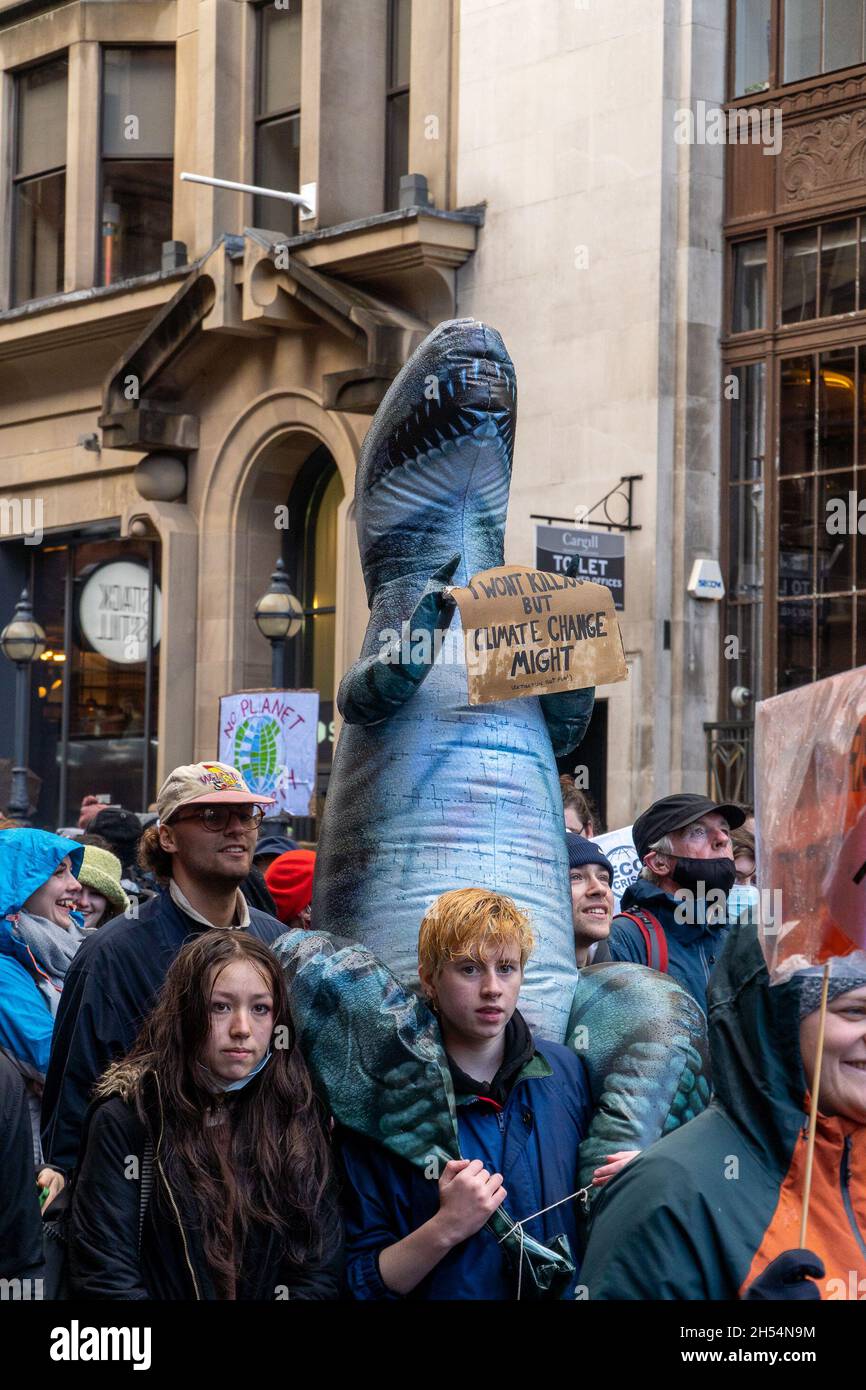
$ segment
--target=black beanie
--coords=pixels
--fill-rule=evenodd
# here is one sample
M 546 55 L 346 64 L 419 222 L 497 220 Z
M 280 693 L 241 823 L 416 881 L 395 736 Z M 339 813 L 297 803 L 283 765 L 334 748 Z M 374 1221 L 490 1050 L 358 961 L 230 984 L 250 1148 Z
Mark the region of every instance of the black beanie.
M 611 884 L 614 878 L 614 871 L 613 866 L 598 846 L 585 837 L 575 832 L 566 832 L 566 838 L 570 870 L 592 864 L 600 865 L 608 871 Z

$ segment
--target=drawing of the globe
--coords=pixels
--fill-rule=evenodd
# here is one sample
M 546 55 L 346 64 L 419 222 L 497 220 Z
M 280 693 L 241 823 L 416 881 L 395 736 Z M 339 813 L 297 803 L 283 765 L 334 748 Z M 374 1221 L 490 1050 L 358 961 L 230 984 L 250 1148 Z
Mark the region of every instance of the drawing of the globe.
M 279 757 L 280 726 L 277 720 L 267 715 L 249 717 L 239 725 L 234 736 L 234 763 L 253 791 L 266 795 L 273 795 L 281 771 Z

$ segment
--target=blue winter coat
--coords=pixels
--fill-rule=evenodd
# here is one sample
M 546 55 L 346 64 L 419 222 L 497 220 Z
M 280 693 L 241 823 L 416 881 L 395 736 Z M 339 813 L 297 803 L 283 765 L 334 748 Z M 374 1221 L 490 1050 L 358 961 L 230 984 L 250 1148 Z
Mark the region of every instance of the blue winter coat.
M 0 832 L 0 1046 L 42 1074 L 47 1070 L 54 1021 L 47 1003 L 35 980 L 41 967 L 28 948 L 15 934 L 14 922 L 4 919 L 20 910 L 29 897 L 47 880 L 65 857 L 70 857 L 73 873 L 77 874 L 83 855 L 83 846 L 71 840 L 44 831 L 31 829 L 11 829 Z
M 665 932 L 669 956 L 668 973 L 692 995 L 706 1014 L 708 982 L 727 938 L 729 927 L 726 921 L 717 926 L 684 924 L 676 921 L 674 915 L 679 901 L 649 880 L 639 878 L 626 889 L 620 906 L 623 912 L 641 908 L 649 911 L 657 918 Z M 638 926 L 630 920 L 614 917 L 608 942 L 610 958 L 615 961 L 631 961 L 644 965 L 648 964 L 645 944 Z
M 458 1131 L 462 1157 L 482 1160 L 489 1172 L 502 1172 L 507 1193 L 505 1208 L 513 1220 L 521 1220 L 578 1191 L 578 1149 L 591 1121 L 591 1101 L 582 1061 L 567 1048 L 546 1041 L 520 1073 L 501 1112 L 472 1096 L 458 1097 Z M 380 1279 L 378 1253 L 405 1237 L 434 1216 L 439 1207 L 438 1176 L 432 1170 L 429 1177 L 375 1143 L 344 1131 L 339 1148 L 344 1170 L 344 1207 L 348 1285 L 352 1298 L 364 1300 L 397 1298 Z M 416 1300 L 515 1300 L 517 1292 L 517 1271 L 507 1263 L 494 1235 L 484 1227 L 477 1234 L 452 1249 L 407 1297 Z M 527 1233 L 548 1246 L 557 1234 L 565 1233 L 576 1263 L 579 1249 L 577 1214 L 574 1201 L 568 1201 L 527 1224 Z M 573 1296 L 576 1276 L 565 1297 Z

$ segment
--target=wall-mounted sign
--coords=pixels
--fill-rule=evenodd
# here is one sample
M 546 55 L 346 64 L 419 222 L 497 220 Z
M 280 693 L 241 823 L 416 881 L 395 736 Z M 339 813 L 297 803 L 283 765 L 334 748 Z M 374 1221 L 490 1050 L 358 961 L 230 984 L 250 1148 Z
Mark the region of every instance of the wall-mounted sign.
M 276 804 L 266 813 L 272 817 L 280 812 L 303 817 L 315 814 L 315 803 L 319 714 L 319 693 L 315 691 L 268 691 L 235 693 L 221 697 L 218 760 L 239 769 L 253 793 L 276 797 Z
M 625 536 L 599 533 L 576 527 L 536 525 L 536 569 L 559 574 L 570 574 L 574 577 L 603 585 L 611 590 L 616 611 L 624 610 L 624 580 Z M 566 568 L 571 561 L 571 569 Z
M 146 565 L 131 561 L 116 561 L 100 566 L 87 578 L 80 592 L 78 608 L 79 625 L 86 642 L 96 651 L 113 663 L 127 665 L 145 662 L 147 652 L 149 575 Z M 161 596 L 159 588 L 154 585 L 153 647 L 158 646 L 161 634 Z

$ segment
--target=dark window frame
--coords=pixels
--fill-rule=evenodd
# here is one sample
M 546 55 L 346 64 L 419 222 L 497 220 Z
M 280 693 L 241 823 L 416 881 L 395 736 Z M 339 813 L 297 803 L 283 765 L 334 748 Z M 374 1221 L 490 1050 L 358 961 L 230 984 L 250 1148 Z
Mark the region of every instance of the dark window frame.
M 404 83 L 394 83 L 393 78 L 396 65 L 397 23 L 397 11 L 399 0 L 388 0 L 386 55 L 386 111 L 385 126 L 386 138 L 383 204 L 385 210 L 393 210 L 390 206 L 393 200 L 393 164 L 395 156 L 394 117 L 395 102 L 402 97 L 410 98 L 411 84 L 409 80 Z M 412 12 L 410 3 L 410 53 L 411 55 L 411 26 Z M 399 206 L 399 182 L 397 182 L 397 202 L 395 206 Z
M 866 264 L 862 264 L 861 243 L 866 234 L 866 209 L 855 205 L 830 215 L 812 216 L 794 224 L 777 227 L 773 238 L 777 262 L 776 289 L 776 301 L 773 307 L 775 331 L 781 334 L 809 326 L 823 324 L 846 323 L 857 317 L 866 318 Z M 824 230 L 837 223 L 852 220 L 857 224 L 855 239 L 855 302 L 859 299 L 859 308 L 827 315 L 821 313 L 821 266 Z M 816 315 L 812 318 L 782 323 L 784 285 L 784 254 L 783 243 L 785 236 L 812 230 L 817 230 L 816 248 L 817 252 Z
M 300 123 L 302 118 L 302 105 L 300 99 L 297 103 L 271 111 L 263 109 L 263 88 L 265 33 L 265 11 L 270 8 L 270 0 L 263 0 L 255 6 L 255 55 L 253 89 L 253 183 L 260 186 L 260 131 L 264 128 L 294 119 Z M 296 236 L 299 230 L 299 205 L 288 204 L 291 209 L 291 230 L 285 235 Z M 256 224 L 256 205 L 262 195 L 254 195 L 253 220 Z M 303 35 L 303 7 L 301 3 L 301 35 Z
M 97 200 L 95 226 L 95 261 L 97 282 L 101 287 L 104 283 L 104 250 L 102 233 L 105 181 L 104 169 L 107 163 L 159 163 L 170 166 L 172 172 L 171 185 L 172 223 L 174 216 L 174 180 L 175 150 L 173 146 L 171 158 L 131 152 L 122 156 L 103 154 L 105 112 L 104 85 L 105 69 L 104 62 L 106 51 L 157 50 L 170 51 L 174 57 L 175 95 L 176 100 L 177 66 L 177 47 L 175 43 L 130 42 L 100 44 L 99 64 L 98 113 L 98 161 Z M 122 278 L 111 282 L 115 284 L 122 283 Z
M 786 81 L 784 74 L 784 44 L 785 0 L 771 0 L 771 18 L 768 87 L 762 91 L 738 96 L 736 92 L 736 14 L 737 0 L 728 0 L 728 44 L 726 86 L 729 105 L 754 104 L 766 104 L 773 95 L 791 94 L 802 88 L 839 80 L 838 75 L 866 67 L 866 5 L 864 11 L 863 55 L 859 60 L 844 67 L 824 71 L 822 67 L 814 73 Z M 824 57 L 824 0 L 820 0 L 821 6 L 821 64 Z
M 315 566 L 315 538 L 321 502 L 330 484 L 339 471 L 331 451 L 324 445 L 318 445 L 304 461 L 290 489 L 288 503 L 290 517 L 301 517 L 299 525 L 283 532 L 283 556 L 292 589 L 302 605 L 305 621 L 301 633 L 288 643 L 287 679 L 294 689 L 312 689 L 314 664 L 314 624 L 315 617 L 336 614 L 336 605 L 313 605 Z M 313 817 L 293 817 L 294 835 L 312 842 L 317 836 L 317 820 Z M 318 758 L 317 763 L 317 797 L 325 797 L 330 777 L 331 763 Z M 320 703 L 320 721 L 328 723 L 327 712 Z M 336 710 L 336 688 L 331 703 Z
M 77 587 L 81 577 L 76 575 L 77 550 L 94 541 L 117 543 L 117 559 L 128 558 L 116 518 L 82 525 L 69 532 L 51 536 L 51 547 L 65 552 L 64 564 L 63 647 L 67 660 L 64 664 L 60 729 L 57 744 L 58 785 L 56 806 L 49 817 L 49 824 L 68 824 L 68 815 L 75 815 L 75 806 L 68 806 L 69 746 L 73 740 L 93 740 L 92 735 L 71 734 L 72 666 L 69 659 L 74 649 L 81 650 L 77 629 Z M 161 652 L 155 656 L 153 641 L 154 604 L 152 598 L 154 585 L 164 584 L 164 565 L 161 540 L 147 537 L 135 539 L 135 551 L 145 548 L 150 592 L 147 647 L 143 676 L 143 724 L 140 736 L 143 748 L 141 767 L 141 808 L 145 811 L 156 791 L 156 772 L 159 732 L 155 727 L 158 714 Z M 42 548 L 28 555 L 28 586 L 38 610 L 40 591 L 38 564 L 44 553 Z M 37 682 L 33 682 L 30 697 L 28 738 L 32 741 Z M 108 555 L 102 564 L 112 562 Z
M 861 56 L 859 61 L 830 69 L 825 68 L 826 40 L 825 18 L 826 10 L 826 0 L 812 0 L 820 5 L 819 36 L 819 66 L 816 72 L 793 78 L 788 82 L 785 78 L 784 66 L 785 50 L 785 24 L 787 5 L 787 0 L 775 0 L 775 4 L 780 4 L 778 32 L 779 51 L 778 56 L 778 68 L 780 83 L 787 86 L 797 82 L 807 82 L 815 78 L 846 71 L 848 68 L 860 66 L 866 61 L 866 4 L 861 0 Z
M 47 168 L 35 174 L 16 175 L 19 155 L 21 89 L 20 80 L 32 71 L 65 59 L 67 68 L 67 92 L 66 131 L 68 139 L 69 113 L 68 64 L 69 48 L 65 47 L 49 55 L 42 55 L 36 60 L 10 72 L 13 82 L 11 145 L 10 203 L 11 217 L 9 240 L 9 275 L 10 301 L 13 306 L 34 302 L 34 297 L 19 299 L 16 293 L 17 277 L 17 216 L 18 190 L 26 184 L 62 173 L 64 177 L 64 218 L 66 207 L 66 180 L 68 172 L 68 162 Z M 63 293 L 65 279 L 65 234 L 64 230 L 63 257 L 63 266 L 60 287 L 52 293 Z

